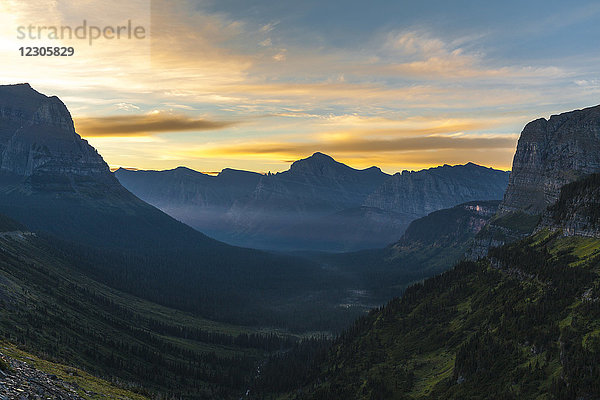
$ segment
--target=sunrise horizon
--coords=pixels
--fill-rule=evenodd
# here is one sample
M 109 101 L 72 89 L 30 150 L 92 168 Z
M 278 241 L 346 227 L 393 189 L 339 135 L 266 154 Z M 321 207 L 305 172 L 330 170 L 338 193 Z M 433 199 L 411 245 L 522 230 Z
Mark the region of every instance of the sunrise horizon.
M 297 5 L 280 8 L 258 0 L 246 9 L 236 2 L 137 0 L 122 6 L 116 2 L 71 4 L 49 3 L 45 10 L 10 0 L 0 5 L 3 40 L 0 51 L 8 62 L 0 79 L 1 84 L 27 82 L 42 94 L 58 96 L 71 111 L 77 132 L 99 151 L 111 167 L 163 170 L 183 166 L 204 172 L 231 168 L 262 172 L 286 170 L 291 162 L 319 151 L 357 169 L 375 165 L 389 173 L 470 162 L 509 171 L 520 132 L 528 121 L 598 104 L 600 86 L 593 66 L 598 58 L 593 45 L 575 41 L 582 31 L 595 31 L 594 16 L 600 14 L 600 7 L 590 3 L 542 8 L 530 3 L 516 11 L 509 4 L 471 7 L 460 12 L 447 5 L 389 5 L 367 9 L 352 1 L 344 7 Z M 24 57 L 17 51 L 18 47 L 36 45 L 59 45 L 74 51 L 71 57 Z M 467 27 L 461 22 L 463 17 L 471 21 Z M 122 38 L 113 37 L 123 27 Z M 138 28 L 140 35 L 126 34 Z

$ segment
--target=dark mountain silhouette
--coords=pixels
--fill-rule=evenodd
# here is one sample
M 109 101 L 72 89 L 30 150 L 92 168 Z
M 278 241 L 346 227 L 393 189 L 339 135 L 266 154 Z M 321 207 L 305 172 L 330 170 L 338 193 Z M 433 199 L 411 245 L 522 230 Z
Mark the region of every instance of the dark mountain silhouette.
M 233 191 L 230 184 L 220 176 L 213 177 L 187 170 L 185 182 L 179 169 L 168 171 L 137 171 L 117 170 L 116 175 L 123 185 L 140 197 L 180 220 L 211 236 L 228 242 L 251 247 L 282 250 L 348 251 L 361 249 L 383 247 L 398 240 L 410 222 L 433 211 L 451 207 L 467 201 L 501 199 L 507 184 L 508 173 L 478 166 L 474 164 L 438 167 L 416 172 L 405 172 L 391 176 L 374 167 L 358 170 L 336 161 L 328 155 L 317 152 L 310 157 L 294 162 L 288 171 L 260 176 L 247 172 L 235 171 L 238 180 Z M 227 193 L 219 197 L 214 193 Z

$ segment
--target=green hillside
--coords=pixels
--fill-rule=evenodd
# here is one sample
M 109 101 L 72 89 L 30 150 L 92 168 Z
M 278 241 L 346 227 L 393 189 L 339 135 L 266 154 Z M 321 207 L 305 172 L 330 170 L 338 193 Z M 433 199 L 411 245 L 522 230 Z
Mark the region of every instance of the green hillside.
M 0 234 L 0 336 L 50 360 L 78 367 L 96 376 L 118 380 L 122 386 L 145 393 L 160 393 L 181 396 L 185 398 L 229 398 L 244 392 L 259 360 L 263 359 L 269 354 L 292 346 L 296 339 L 278 334 L 205 320 L 186 313 L 157 305 L 110 288 L 87 277 L 76 267 L 53 253 L 49 243 L 34 234 L 21 231 L 9 231 L 15 226 L 11 221 Z
M 306 381 L 296 380 L 289 388 L 291 393 L 281 398 L 310 399 L 595 399 L 600 397 L 600 240 L 580 237 L 564 237 L 545 229 L 533 237 L 492 251 L 489 258 L 476 262 L 462 262 L 450 271 L 409 288 L 404 295 L 356 322 L 353 327 L 340 337 L 325 359 L 316 366 L 317 372 Z M 270 392 L 266 384 L 263 392 Z

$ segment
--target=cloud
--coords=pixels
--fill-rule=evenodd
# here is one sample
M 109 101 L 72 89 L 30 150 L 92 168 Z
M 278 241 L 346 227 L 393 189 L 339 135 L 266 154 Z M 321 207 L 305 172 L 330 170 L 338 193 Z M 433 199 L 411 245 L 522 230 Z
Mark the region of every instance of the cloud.
M 411 30 L 399 32 L 389 33 L 375 62 L 361 66 L 357 70 L 364 69 L 363 73 L 393 75 L 423 79 L 435 80 L 454 79 L 460 78 L 471 79 L 477 78 L 503 80 L 514 83 L 515 79 L 525 79 L 543 81 L 546 85 L 549 78 L 560 78 L 570 76 L 567 72 L 562 69 L 551 65 L 540 66 L 520 65 L 488 65 L 485 53 L 480 50 L 474 50 L 479 37 L 465 37 L 452 40 L 445 40 L 435 37 L 426 31 Z
M 280 49 L 278 53 L 275 55 L 273 57 L 274 60 L 279 62 L 287 60 L 286 59 L 286 54 L 287 50 L 285 49 Z
M 216 130 L 226 128 L 236 124 L 238 122 L 228 121 L 219 121 L 200 118 L 194 118 L 183 115 L 175 114 L 168 114 L 157 112 L 144 115 L 126 115 L 99 117 L 95 117 L 77 118 L 75 121 L 78 131 L 82 136 L 87 137 L 120 136 L 149 136 L 169 132 Z
M 264 40 L 260 42 L 259 41 L 259 45 L 265 47 L 270 47 L 272 44 L 272 40 L 269 38 L 268 38 Z
M 386 139 L 370 139 L 352 138 L 344 140 L 325 142 L 313 142 L 299 143 L 287 142 L 277 143 L 269 142 L 216 147 L 200 150 L 201 155 L 262 155 L 273 154 L 291 156 L 318 151 L 324 151 L 338 154 L 343 153 L 368 152 L 397 152 L 445 150 L 479 150 L 514 149 L 517 139 L 513 137 L 481 137 L 427 136 L 424 137 L 417 137 Z
M 518 136 L 513 134 L 501 135 L 489 135 L 473 136 L 466 135 L 434 135 L 419 137 L 395 137 L 390 139 L 349 137 L 344 140 L 322 140 L 314 139 L 301 141 L 301 138 L 278 138 L 282 141 L 245 142 L 233 143 L 226 145 L 211 145 L 200 148 L 173 149 L 180 159 L 185 160 L 192 166 L 197 159 L 207 164 L 211 160 L 227 160 L 231 163 L 238 160 L 250 165 L 277 165 L 276 170 L 285 170 L 289 165 L 289 161 L 303 158 L 317 151 L 327 153 L 340 161 L 357 168 L 364 168 L 376 165 L 391 173 L 404 169 L 419 169 L 442 164 L 462 164 L 470 162 L 507 170 L 510 169 Z
M 262 33 L 268 33 L 272 31 L 279 23 L 279 21 L 275 21 L 270 23 L 269 23 L 262 26 L 259 31 Z
M 116 104 L 117 109 L 121 110 L 126 111 L 140 110 L 140 107 L 139 107 L 134 104 L 123 102 L 121 102 Z

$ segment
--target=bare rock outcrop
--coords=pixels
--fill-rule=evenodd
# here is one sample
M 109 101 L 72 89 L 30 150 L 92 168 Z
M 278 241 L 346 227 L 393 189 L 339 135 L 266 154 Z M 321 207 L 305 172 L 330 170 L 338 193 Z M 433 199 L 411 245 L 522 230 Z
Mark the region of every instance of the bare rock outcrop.
M 500 213 L 513 212 L 524 212 L 530 214 L 542 214 L 546 208 L 557 201 L 561 187 L 586 175 L 600 171 L 600 105 L 589 108 L 568 112 L 552 116 L 547 120 L 543 118 L 528 123 L 523 130 L 519 139 L 507 190 L 500 208 Z

